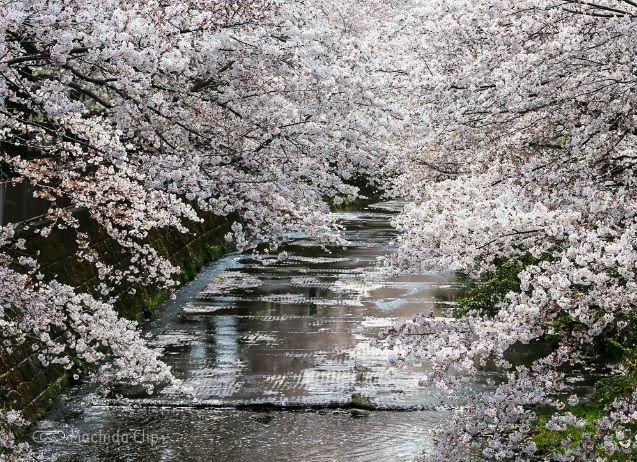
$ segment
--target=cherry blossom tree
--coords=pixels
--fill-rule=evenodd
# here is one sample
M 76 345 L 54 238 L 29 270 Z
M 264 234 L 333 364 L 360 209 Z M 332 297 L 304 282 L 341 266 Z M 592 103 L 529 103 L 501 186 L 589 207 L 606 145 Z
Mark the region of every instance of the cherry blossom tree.
M 100 276 L 100 298 L 80 293 L 43 275 L 36 259 L 25 255 L 24 233 L 36 231 L 28 222 L 0 227 L 0 321 L 5 350 L 26 342 L 32 345 L 43 365 L 58 364 L 73 370 L 78 363 L 97 364 L 97 378 L 148 384 L 171 380 L 170 372 L 141 340 L 134 323 L 119 318 L 113 308 L 113 296 L 122 285 L 149 284 L 170 289 L 177 269 L 146 242 L 151 230 L 171 228 L 186 233 L 188 223 L 200 221 L 203 213 L 232 217 L 235 221 L 227 239 L 244 249 L 267 241 L 273 248 L 291 230 L 312 233 L 328 244 L 339 242 L 328 204 L 357 196 L 356 180 L 380 169 L 394 127 L 401 117 L 398 107 L 388 107 L 379 95 L 391 95 L 393 75 L 382 70 L 365 36 L 372 24 L 352 2 L 206 1 L 76 1 L 10 0 L 0 3 L 0 161 L 14 182 L 29 182 L 38 198 L 48 201 L 47 225 L 36 230 L 45 237 L 56 227 L 74 234 L 80 257 L 96 265 Z M 76 214 L 82 209 L 120 245 L 130 264 L 119 270 L 100 260 Z M 0 437 L 4 447 L 19 448 L 7 432 Z M 19 418 L 7 410 L 7 423 L 19 423 Z
M 579 400 L 569 396 L 568 382 L 579 378 L 591 344 L 612 334 L 621 339 L 634 328 L 634 311 L 637 300 L 637 224 L 635 186 L 636 106 L 637 4 L 628 0 L 590 2 L 538 0 L 515 2 L 442 0 L 412 7 L 408 34 L 424 38 L 411 45 L 427 62 L 429 76 L 418 95 L 422 126 L 427 128 L 418 149 L 394 159 L 394 194 L 412 199 L 396 222 L 402 231 L 401 248 L 392 263 L 401 270 L 452 269 L 478 278 L 494 270 L 499 262 L 531 260 L 519 274 L 520 292 L 509 292 L 493 313 L 473 310 L 453 321 L 424 315 L 387 333 L 391 342 L 405 354 L 432 362 L 430 381 L 444 387 L 471 376 L 492 360 L 509 374 L 503 383 L 463 411 L 452 429 L 438 434 L 436 450 L 429 460 L 468 460 L 478 454 L 489 460 L 609 460 L 622 454 L 635 454 L 636 395 L 619 397 L 576 445 L 568 441 L 552 454 L 539 453 L 532 434 L 539 405 L 555 409 L 548 429 L 581 428 L 586 424 L 567 410 Z M 525 366 L 511 364 L 505 357 L 510 349 L 550 337 L 558 340 L 553 352 Z

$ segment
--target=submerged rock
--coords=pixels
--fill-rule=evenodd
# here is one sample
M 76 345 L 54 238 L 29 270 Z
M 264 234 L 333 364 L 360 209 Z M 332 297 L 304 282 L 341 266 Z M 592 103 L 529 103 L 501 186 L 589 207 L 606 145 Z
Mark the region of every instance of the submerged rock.
M 352 408 L 363 410 L 371 410 L 375 409 L 375 406 L 370 399 L 364 396 L 360 393 L 357 392 L 352 394 L 351 401 L 350 401 Z
M 263 414 L 258 414 L 251 416 L 251 419 L 259 423 L 265 424 L 269 424 L 272 421 L 274 417 L 272 414 L 266 413 L 261 413 Z
M 353 417 L 365 417 L 370 415 L 371 411 L 367 409 L 350 408 L 350 412 Z

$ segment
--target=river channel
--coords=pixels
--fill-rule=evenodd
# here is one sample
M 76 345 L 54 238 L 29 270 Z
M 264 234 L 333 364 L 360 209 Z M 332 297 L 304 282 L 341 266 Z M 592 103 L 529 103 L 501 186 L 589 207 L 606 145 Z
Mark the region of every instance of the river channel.
M 363 210 L 338 214 L 348 246 L 326 250 L 307 237 L 298 235 L 286 248 L 288 259 L 256 258 L 250 254 L 233 253 L 209 266 L 142 326 L 149 343 L 160 349 L 177 377 L 193 390 L 194 400 L 165 389 L 155 396 L 106 394 L 99 386 L 87 383 L 74 386 L 65 392 L 31 435 L 35 449 L 47 460 L 54 457 L 62 461 L 340 461 L 408 461 L 429 447 L 431 430 L 449 417 L 447 397 L 435 390 L 418 384 L 423 371 L 417 366 L 395 367 L 390 363 L 390 352 L 378 348 L 373 341 L 382 328 L 421 312 L 434 311 L 446 315 L 459 288 L 451 274 L 391 276 L 382 270 L 381 257 L 391 252 L 396 233 L 389 221 L 401 206 L 397 201 L 367 205 Z M 371 405 L 376 409 L 367 415 L 352 415 L 352 402 Z

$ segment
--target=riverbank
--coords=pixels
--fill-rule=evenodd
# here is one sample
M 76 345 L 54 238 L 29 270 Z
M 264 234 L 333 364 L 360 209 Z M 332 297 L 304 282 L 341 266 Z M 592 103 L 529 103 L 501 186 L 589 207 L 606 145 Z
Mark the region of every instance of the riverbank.
M 611 415 L 614 402 L 633 396 L 637 383 L 637 320 L 628 315 L 625 328 L 620 330 L 611 326 L 605 329 L 605 335 L 599 336 L 585 351 L 586 364 L 574 364 L 565 372 L 570 378 L 571 388 L 563 393 L 564 407 L 558 410 L 548 406 L 535 406 L 537 417 L 532 426 L 531 436 L 537 448 L 536 456 L 551 460 L 567 448 L 579 448 L 595 439 L 602 428 L 599 424 Z M 498 311 L 497 305 L 504 301 L 508 292 L 518 293 L 521 289 L 518 275 L 525 268 L 551 258 L 545 255 L 541 260 L 527 255 L 519 258 L 498 261 L 494 270 L 478 281 L 470 281 L 464 278 L 465 287 L 458 296 L 458 303 L 454 315 L 459 317 L 471 310 L 476 310 L 484 315 L 495 316 Z M 555 350 L 559 344 L 559 335 L 569 335 L 585 330 L 583 325 L 574 318 L 561 316 L 553 319 L 541 341 L 542 347 L 545 353 Z M 506 358 L 516 365 L 528 365 L 528 358 L 538 347 L 537 341 L 535 345 L 515 345 L 515 352 L 510 351 Z M 629 462 L 637 460 L 637 450 L 631 449 L 615 453 L 611 459 L 602 445 L 598 445 L 596 451 L 602 459 L 617 462 Z M 559 425 L 552 423 L 552 417 L 564 414 L 573 416 L 572 420 L 566 420 Z M 527 361 L 514 361 L 525 357 Z
M 29 343 L 25 343 L 11 351 L 3 349 L 0 353 L 0 408 L 19 410 L 27 421 L 33 423 L 43 417 L 61 391 L 72 382 L 73 378 L 58 366 L 43 367 Z M 226 217 L 207 216 L 203 222 L 191 224 L 188 235 L 168 230 L 157 231 L 149 235 L 148 242 L 162 256 L 167 258 L 181 270 L 178 279 L 181 284 L 194 278 L 201 268 L 223 255 L 229 248 L 224 236 L 229 231 L 230 223 Z M 37 258 L 44 276 L 49 279 L 56 278 L 59 282 L 74 287 L 79 291 L 95 293 L 98 280 L 97 270 L 92 264 L 78 258 L 73 231 L 55 229 L 46 238 L 36 233 L 45 223 L 30 223 L 30 228 L 25 234 L 27 253 Z M 168 296 L 168 292 L 152 286 L 129 285 L 118 297 L 115 307 L 120 314 L 128 319 L 141 320 L 157 309 Z M 89 246 L 96 251 L 102 260 L 116 267 L 128 264 L 120 246 L 83 212 L 79 210 L 76 214 L 83 230 L 90 238 Z

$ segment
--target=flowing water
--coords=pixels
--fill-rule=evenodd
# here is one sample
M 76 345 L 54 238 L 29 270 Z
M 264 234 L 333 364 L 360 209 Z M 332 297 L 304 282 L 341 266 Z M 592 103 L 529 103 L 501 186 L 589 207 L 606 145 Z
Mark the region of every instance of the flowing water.
M 208 267 L 143 327 L 150 343 L 162 350 L 166 362 L 171 365 L 176 376 L 192 388 L 195 400 L 166 389 L 151 397 L 128 390 L 124 397 L 91 384 L 76 385 L 65 393 L 31 435 L 35 447 L 47 460 L 55 455 L 59 460 L 96 461 L 408 461 L 429 446 L 429 432 L 448 417 L 443 394 L 419 385 L 420 367 L 391 367 L 390 353 L 377 347 L 373 341 L 380 329 L 425 310 L 446 314 L 459 287 L 450 275 L 434 274 L 391 277 L 381 270 L 380 258 L 393 250 L 391 243 L 396 234 L 389 221 L 401 204 L 388 202 L 367 206 L 364 210 L 339 214 L 349 246 L 327 251 L 308 238 L 298 235 L 287 248 L 288 259 L 257 258 L 249 254 L 233 254 Z M 371 404 L 377 409 L 365 416 L 351 415 L 352 402 Z

